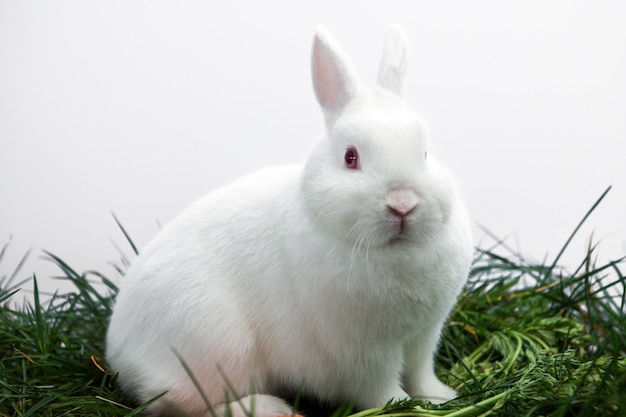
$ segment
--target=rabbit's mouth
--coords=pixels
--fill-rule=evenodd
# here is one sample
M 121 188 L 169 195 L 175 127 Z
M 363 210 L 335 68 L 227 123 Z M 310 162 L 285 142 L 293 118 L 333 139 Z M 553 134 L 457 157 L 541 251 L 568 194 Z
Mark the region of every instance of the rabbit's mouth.
M 412 233 L 413 227 L 412 223 L 406 218 L 399 218 L 392 223 L 391 228 L 391 234 L 390 243 L 393 243 L 401 241 L 407 241 L 411 240 Z
M 409 218 L 405 217 L 400 217 L 398 226 L 399 230 L 398 235 L 402 235 L 406 233 L 410 228 Z
M 413 209 L 404 213 L 400 213 L 393 209 L 389 209 L 389 224 L 388 228 L 392 235 L 392 239 L 399 239 L 408 238 L 412 233 L 415 227 L 415 210 Z
M 408 217 L 394 219 L 387 223 L 385 233 L 387 237 L 386 241 L 390 244 L 404 243 L 415 244 L 428 239 L 432 237 L 434 232 L 432 227 L 419 216 L 406 216 Z

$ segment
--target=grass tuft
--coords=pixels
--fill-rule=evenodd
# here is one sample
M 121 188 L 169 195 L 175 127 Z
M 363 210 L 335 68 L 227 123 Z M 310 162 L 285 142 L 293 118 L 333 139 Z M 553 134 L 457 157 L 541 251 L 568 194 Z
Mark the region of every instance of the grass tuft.
M 476 258 L 469 281 L 444 331 L 437 363 L 441 379 L 458 390 L 460 397 L 443 405 L 434 405 L 417 400 L 393 401 L 382 407 L 353 413 L 351 417 L 404 417 L 433 416 L 461 417 L 504 416 L 626 416 L 626 278 L 622 271 L 626 262 L 624 258 L 596 265 L 597 246 L 591 243 L 574 272 L 558 267 L 558 262 L 580 223 L 554 260 L 543 264 L 529 262 L 501 242 L 493 248 L 476 250 Z M 0 276 L 0 416 L 138 416 L 148 404 L 136 405 L 118 390 L 103 361 L 104 337 L 117 287 L 102 274 L 91 271 L 79 274 L 57 256 L 47 252 L 50 261 L 57 265 L 64 279 L 73 284 L 73 290 L 42 300 L 36 278 L 18 280 L 25 257 L 9 276 Z M 33 288 L 33 303 L 13 305 L 14 296 L 28 286 Z M 333 417 L 344 417 L 352 412 L 347 404 L 334 413 Z M 133 251 L 138 252 L 129 236 L 116 218 Z M 584 217 L 583 222 L 606 195 L 607 190 Z M 6 244 L 0 252 L 0 262 L 6 250 Z

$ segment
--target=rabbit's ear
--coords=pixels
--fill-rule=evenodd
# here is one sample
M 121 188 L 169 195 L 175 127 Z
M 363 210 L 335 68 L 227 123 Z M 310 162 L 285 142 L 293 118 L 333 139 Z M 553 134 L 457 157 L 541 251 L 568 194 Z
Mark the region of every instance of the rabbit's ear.
M 401 97 L 404 97 L 405 84 L 405 80 L 409 50 L 409 45 L 406 33 L 400 26 L 393 24 L 386 28 L 384 38 L 382 56 L 378 74 L 378 84 L 382 87 L 392 92 Z
M 327 126 L 331 126 L 346 104 L 353 98 L 360 83 L 358 76 L 351 61 L 335 41 L 330 33 L 323 25 L 316 29 L 312 53 L 312 77 L 314 90 L 318 101 L 325 115 Z

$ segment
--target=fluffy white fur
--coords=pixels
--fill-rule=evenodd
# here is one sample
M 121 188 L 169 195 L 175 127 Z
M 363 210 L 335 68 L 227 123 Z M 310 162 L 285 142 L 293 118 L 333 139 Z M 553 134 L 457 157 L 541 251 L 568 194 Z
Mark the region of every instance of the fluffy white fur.
M 164 414 L 172 405 L 194 416 L 208 415 L 208 409 L 174 351 L 188 363 L 215 411 L 222 414 L 227 406 L 240 416 L 253 407 L 258 417 L 291 414 L 290 407 L 272 394 L 279 388 L 301 389 L 324 400 L 355 400 L 360 408 L 380 406 L 390 399 L 413 396 L 439 402 L 455 397 L 455 392 L 437 379 L 433 371 L 433 357 L 443 325 L 467 278 L 473 248 L 468 219 L 450 176 L 426 151 L 428 135 L 425 125 L 402 99 L 408 52 L 405 33 L 395 26 L 387 29 L 377 88 L 365 89 L 348 58 L 323 27 L 316 31 L 312 57 L 313 86 L 326 120 L 327 134 L 303 165 L 267 168 L 209 193 L 164 228 L 135 261 L 121 285 L 107 336 L 107 362 L 118 373 L 121 386 L 142 401 L 167 392 L 149 411 Z M 358 149 L 360 169 L 348 169 L 343 158 L 349 146 Z M 228 390 L 224 376 L 242 399 L 239 404 Z

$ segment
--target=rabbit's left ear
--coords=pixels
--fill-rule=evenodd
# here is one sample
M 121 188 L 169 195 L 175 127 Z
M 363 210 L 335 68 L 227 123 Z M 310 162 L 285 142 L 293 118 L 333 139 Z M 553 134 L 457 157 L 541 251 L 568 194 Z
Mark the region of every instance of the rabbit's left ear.
M 409 49 L 409 45 L 407 35 L 401 27 L 395 24 L 386 27 L 384 38 L 382 56 L 378 74 L 378 84 L 382 87 L 392 92 L 401 97 L 404 97 L 405 87 L 405 82 Z
M 350 59 L 336 42 L 328 30 L 323 26 L 319 26 L 315 34 L 312 55 L 312 74 L 314 90 L 318 101 L 325 115 L 327 126 L 331 126 L 349 101 L 353 99 L 360 85 L 359 78 Z

